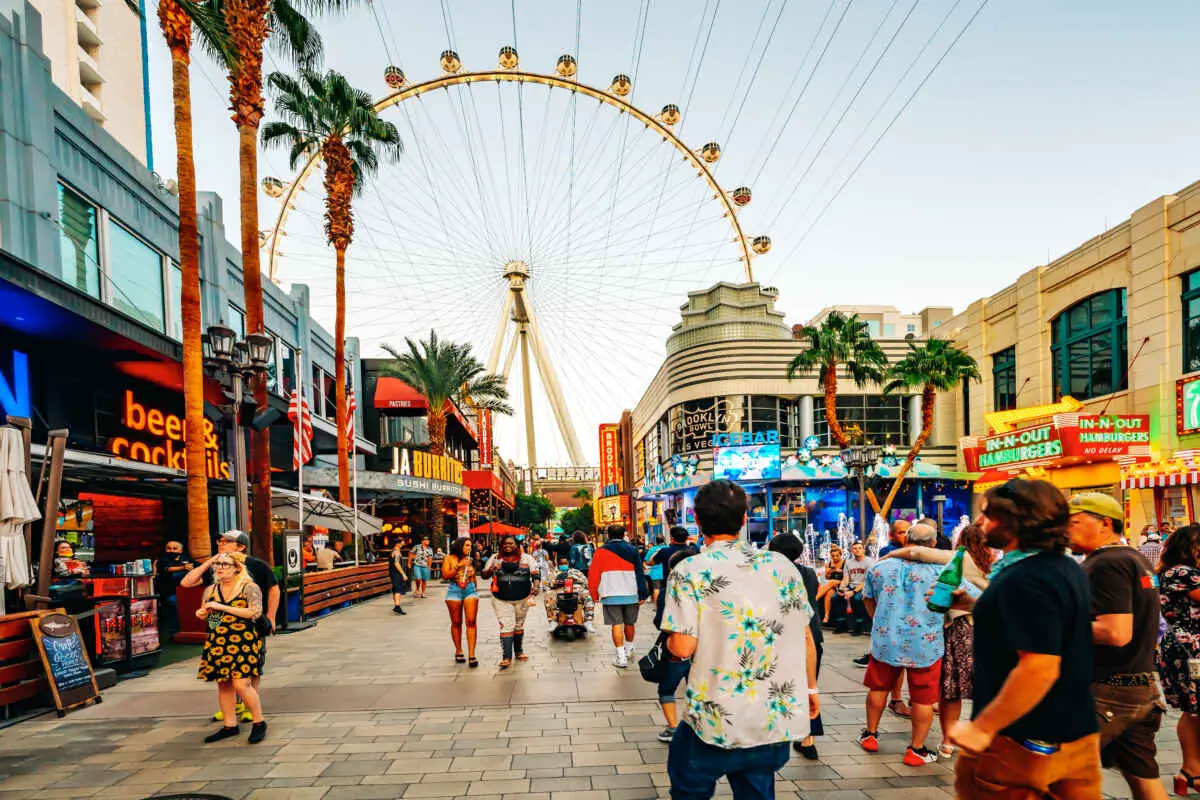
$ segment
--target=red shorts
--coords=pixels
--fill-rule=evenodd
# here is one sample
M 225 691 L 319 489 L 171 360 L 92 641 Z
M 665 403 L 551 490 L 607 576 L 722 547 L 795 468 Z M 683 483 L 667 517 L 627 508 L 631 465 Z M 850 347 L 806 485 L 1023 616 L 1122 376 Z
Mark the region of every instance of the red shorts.
M 922 705 L 932 705 L 938 703 L 942 660 L 940 659 L 927 667 L 919 668 L 895 666 L 876 660 L 873 656 L 869 662 L 863 683 L 868 689 L 878 691 L 890 691 L 897 684 L 902 672 L 907 671 L 909 692 L 911 702 Z

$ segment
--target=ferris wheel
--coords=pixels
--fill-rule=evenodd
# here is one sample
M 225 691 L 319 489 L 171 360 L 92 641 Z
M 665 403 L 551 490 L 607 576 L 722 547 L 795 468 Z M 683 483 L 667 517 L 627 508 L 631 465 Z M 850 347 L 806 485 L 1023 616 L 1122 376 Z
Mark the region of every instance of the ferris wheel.
M 439 337 L 471 343 L 490 371 L 506 375 L 519 419 L 495 426 L 508 455 L 530 466 L 545 463 L 593 463 L 595 442 L 579 436 L 633 405 L 661 363 L 665 340 L 688 293 L 722 280 L 739 283 L 754 280 L 753 259 L 771 250 L 767 235 L 744 233 L 737 213 L 753 199 L 750 187 L 722 188 L 712 173 L 722 151 L 717 141 L 689 147 L 678 133 L 684 111 L 671 102 L 652 115 L 630 103 L 633 80 L 619 73 L 601 90 L 581 81 L 574 56 L 559 56 L 552 73 L 522 70 L 516 48 L 503 47 L 495 68 L 470 72 L 454 50 L 442 52 L 438 76 L 412 83 L 398 67 L 388 65 L 383 76 L 389 91 L 375 107 L 398 126 L 407 151 L 397 164 L 385 165 L 355 201 L 356 235 L 347 257 L 347 301 L 350 332 L 363 340 L 363 353 L 437 330 Z M 333 316 L 332 253 L 325 244 L 318 153 L 289 180 L 266 177 L 263 191 L 280 202 L 272 226 L 262 234 L 265 266 L 272 281 L 312 284 L 314 314 Z M 551 416 L 557 437 L 536 425 Z

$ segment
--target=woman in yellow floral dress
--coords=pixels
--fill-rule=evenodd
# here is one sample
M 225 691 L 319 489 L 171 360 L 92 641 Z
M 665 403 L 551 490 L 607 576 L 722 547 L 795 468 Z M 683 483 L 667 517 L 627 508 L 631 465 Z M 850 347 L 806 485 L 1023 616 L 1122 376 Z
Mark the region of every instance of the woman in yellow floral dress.
M 262 593 L 246 571 L 244 557 L 239 553 L 221 553 L 211 561 L 214 581 L 205 591 L 197 617 L 208 620 L 208 631 L 198 675 L 199 679 L 217 682 L 219 703 L 224 716 L 224 727 L 204 738 L 207 744 L 238 735 L 239 731 L 235 709 L 236 698 L 240 697 L 252 715 L 253 722 L 248 742 L 252 744 L 262 742 L 267 728 L 258 694 L 250 681 L 261 673 L 263 643 L 256 629 L 256 621 L 263 613 Z

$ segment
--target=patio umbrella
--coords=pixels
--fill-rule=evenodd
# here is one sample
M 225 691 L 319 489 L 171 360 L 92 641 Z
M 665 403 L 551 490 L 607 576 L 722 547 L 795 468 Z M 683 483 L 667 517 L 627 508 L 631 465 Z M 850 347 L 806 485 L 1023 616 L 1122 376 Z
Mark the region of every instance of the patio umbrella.
M 4 427 L 0 429 L 0 579 L 10 590 L 33 584 L 23 532 L 23 525 L 41 519 L 41 514 L 31 491 L 25 468 L 25 457 L 22 434 L 14 428 Z

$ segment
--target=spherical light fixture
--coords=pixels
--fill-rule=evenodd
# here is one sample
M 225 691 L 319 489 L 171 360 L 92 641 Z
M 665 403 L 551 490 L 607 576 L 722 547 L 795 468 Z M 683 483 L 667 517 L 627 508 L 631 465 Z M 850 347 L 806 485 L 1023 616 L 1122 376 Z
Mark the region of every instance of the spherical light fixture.
M 662 108 L 659 119 L 664 124 L 668 126 L 672 126 L 679 122 L 681 118 L 681 114 L 677 105 L 673 104 L 667 104 Z
M 286 184 L 278 178 L 268 176 L 263 178 L 261 182 L 261 187 L 264 193 L 272 198 L 278 198 L 282 196 L 286 188 Z
M 510 46 L 505 46 L 500 49 L 498 56 L 498 61 L 499 65 L 502 69 L 509 70 L 516 68 L 519 63 L 519 58 L 516 49 Z
M 767 253 L 771 248 L 771 241 L 769 237 L 765 235 L 758 235 L 753 238 L 751 242 L 751 247 L 754 251 L 756 253 L 760 255 Z
M 721 153 L 721 149 L 718 143 L 714 142 L 710 142 L 703 145 L 700 151 L 701 158 L 707 163 L 711 164 L 716 162 L 720 157 Z
M 631 79 L 626 74 L 619 74 L 614 77 L 608 90 L 613 94 L 620 97 L 624 97 L 630 94 L 632 87 Z
M 452 50 L 444 50 L 440 57 L 440 65 L 443 71 L 448 74 L 456 74 L 461 70 L 462 66 L 461 60 L 456 52 Z
M 407 82 L 403 71 L 398 67 L 394 65 L 389 65 L 384 72 L 384 79 L 387 86 L 393 89 L 399 89 Z
M 741 186 L 734 189 L 730 193 L 730 198 L 736 206 L 741 207 L 748 205 L 752 198 L 752 193 L 750 188 L 745 186 Z
M 556 71 L 562 78 L 573 78 L 577 72 L 577 64 L 575 58 L 567 53 L 558 58 L 556 65 Z

